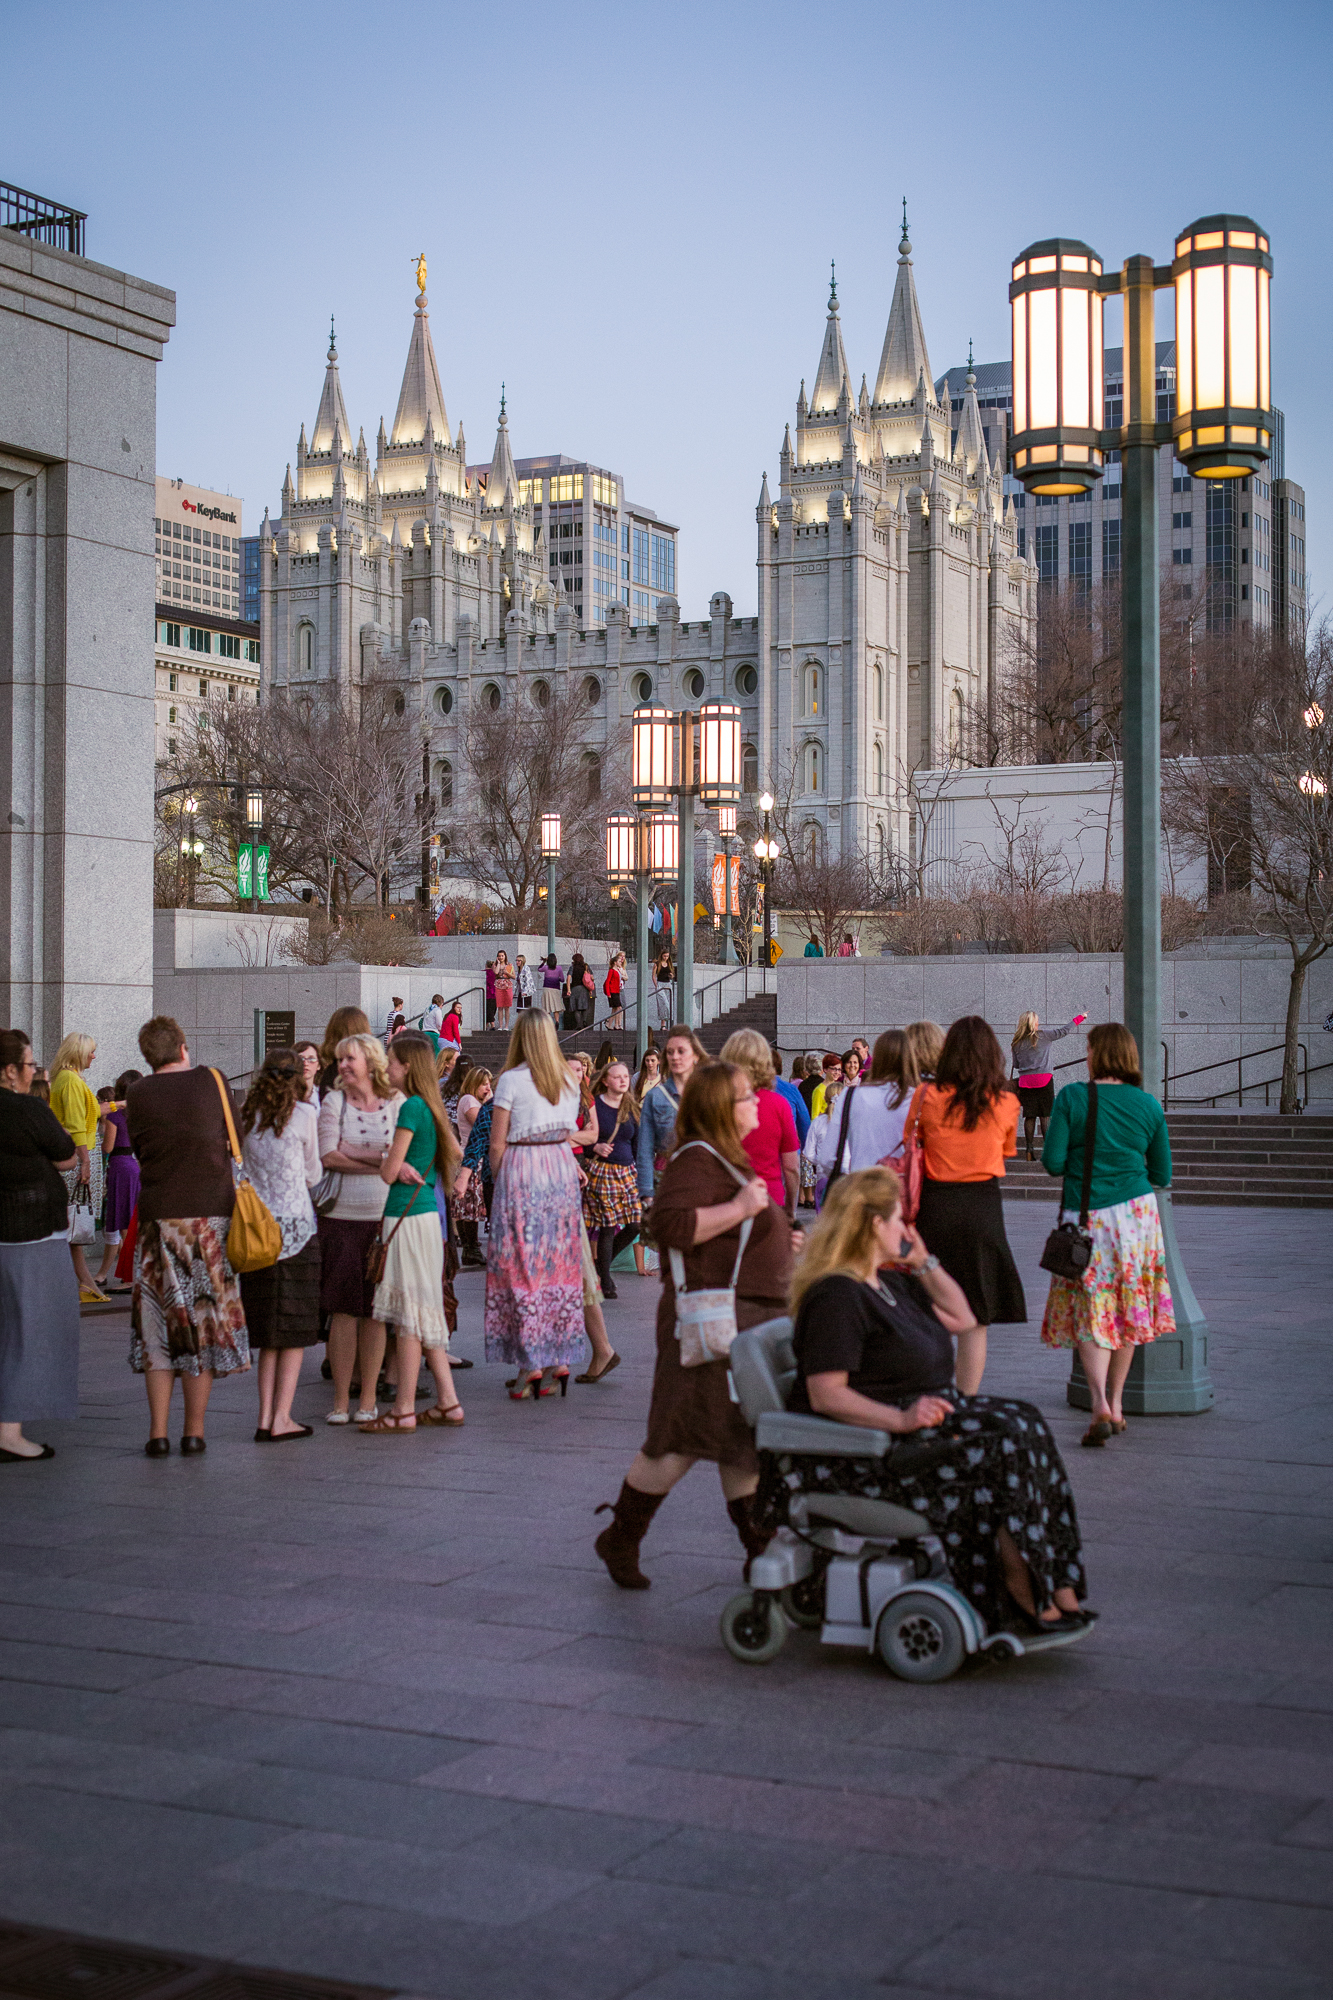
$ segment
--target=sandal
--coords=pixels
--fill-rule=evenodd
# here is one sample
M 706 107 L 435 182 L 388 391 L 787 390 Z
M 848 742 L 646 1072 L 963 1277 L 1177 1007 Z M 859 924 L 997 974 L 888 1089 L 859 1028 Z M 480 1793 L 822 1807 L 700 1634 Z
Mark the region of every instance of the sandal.
M 408 1413 L 401 1416 L 391 1410 L 374 1420 L 358 1424 L 357 1429 L 361 1435 L 378 1434 L 410 1435 L 415 1433 L 417 1421 L 416 1413 Z
M 1103 1447 L 1116 1430 L 1110 1419 L 1099 1419 L 1092 1423 L 1081 1439 L 1081 1444 L 1086 1447 Z
M 618 1353 L 613 1352 L 610 1358 L 602 1368 L 594 1372 L 590 1369 L 574 1377 L 576 1384 L 594 1384 L 600 1381 L 620 1364 L 621 1358 Z
M 1111 1429 L 1117 1435 L 1125 1433 L 1127 1429 L 1127 1423 L 1123 1416 L 1120 1420 L 1110 1419 Z
M 424 1411 L 417 1413 L 416 1423 L 429 1426 L 446 1426 L 452 1428 L 461 1428 L 465 1421 L 461 1404 L 458 1400 L 446 1407 L 437 1403 Z M 458 1412 L 457 1418 L 452 1414 Z
M 535 1401 L 543 1393 L 542 1386 L 543 1377 L 540 1370 L 523 1379 L 520 1386 L 509 1388 L 510 1400 L 523 1400 L 530 1396 Z M 515 1383 L 520 1380 L 516 1376 Z

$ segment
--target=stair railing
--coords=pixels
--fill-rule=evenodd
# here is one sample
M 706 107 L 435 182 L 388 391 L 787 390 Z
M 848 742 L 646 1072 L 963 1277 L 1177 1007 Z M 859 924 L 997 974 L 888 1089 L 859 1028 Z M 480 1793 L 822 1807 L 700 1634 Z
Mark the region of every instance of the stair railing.
M 1270 1103 L 1269 1090 L 1281 1087 L 1282 1076 L 1250 1081 L 1244 1080 L 1243 1067 L 1245 1062 L 1278 1053 L 1285 1055 L 1285 1043 L 1276 1044 L 1257 1050 L 1247 1051 L 1236 1057 L 1223 1058 L 1170 1076 L 1168 1047 L 1163 1043 L 1163 1105 L 1169 1110 L 1172 1088 L 1181 1081 L 1217 1070 L 1226 1070 L 1235 1065 L 1237 1081 L 1235 1086 L 1187 1098 L 1177 1098 L 1178 1105 L 1207 1105 L 1215 1109 L 1219 1101 L 1237 1097 L 1238 1108 L 1243 1105 L 1246 1093 L 1263 1089 L 1265 1107 Z M 1301 1110 L 1309 1105 L 1309 1082 L 1310 1070 L 1306 1043 L 1298 1042 L 1297 1047 L 1301 1062 L 1302 1080 Z M 1316 1075 L 1333 1064 L 1316 1065 Z

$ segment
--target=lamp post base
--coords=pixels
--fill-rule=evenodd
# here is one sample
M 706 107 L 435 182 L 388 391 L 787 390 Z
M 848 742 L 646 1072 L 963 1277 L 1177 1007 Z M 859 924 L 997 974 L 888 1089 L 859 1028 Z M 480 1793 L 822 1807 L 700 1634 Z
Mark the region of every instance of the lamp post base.
M 1208 1370 L 1208 1326 L 1188 1278 L 1178 1246 L 1170 1194 L 1159 1190 L 1157 1197 L 1162 1224 L 1167 1272 L 1176 1321 L 1176 1333 L 1137 1348 L 1125 1386 L 1122 1404 L 1127 1415 L 1192 1415 L 1211 1409 L 1216 1396 Z M 1068 1404 L 1078 1409 L 1091 1410 L 1091 1395 L 1076 1348 L 1066 1392 Z

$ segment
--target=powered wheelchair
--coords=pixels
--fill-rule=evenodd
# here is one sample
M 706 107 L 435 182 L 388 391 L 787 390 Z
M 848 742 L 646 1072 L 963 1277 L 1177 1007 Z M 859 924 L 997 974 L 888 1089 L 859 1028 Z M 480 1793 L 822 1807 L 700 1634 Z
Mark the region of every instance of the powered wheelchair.
M 758 1664 L 776 1657 L 793 1627 L 819 1630 L 822 1643 L 873 1651 L 898 1678 L 915 1682 L 943 1682 L 975 1656 L 1009 1659 L 1076 1643 L 1089 1628 L 1063 1628 L 1047 1633 L 993 1632 L 951 1579 L 943 1545 L 924 1516 L 887 1499 L 809 1491 L 812 1468 L 835 1459 L 880 1462 L 886 1484 L 948 1458 L 956 1448 L 950 1441 L 867 1430 L 787 1410 L 786 1401 L 797 1373 L 789 1318 L 776 1318 L 736 1335 L 729 1358 L 733 1394 L 756 1436 L 765 1486 L 777 1488 L 782 1519 L 768 1550 L 750 1560 L 748 1588 L 728 1601 L 721 1618 L 722 1641 L 736 1660 Z

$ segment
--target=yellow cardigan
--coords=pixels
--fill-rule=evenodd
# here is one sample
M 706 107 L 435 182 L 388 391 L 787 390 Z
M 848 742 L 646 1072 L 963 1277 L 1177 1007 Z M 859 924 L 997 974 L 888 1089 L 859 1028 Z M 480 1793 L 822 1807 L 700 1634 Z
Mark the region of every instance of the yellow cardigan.
M 96 1141 L 99 1109 L 96 1098 L 79 1073 L 63 1069 L 51 1082 L 51 1109 L 76 1146 L 93 1147 Z

